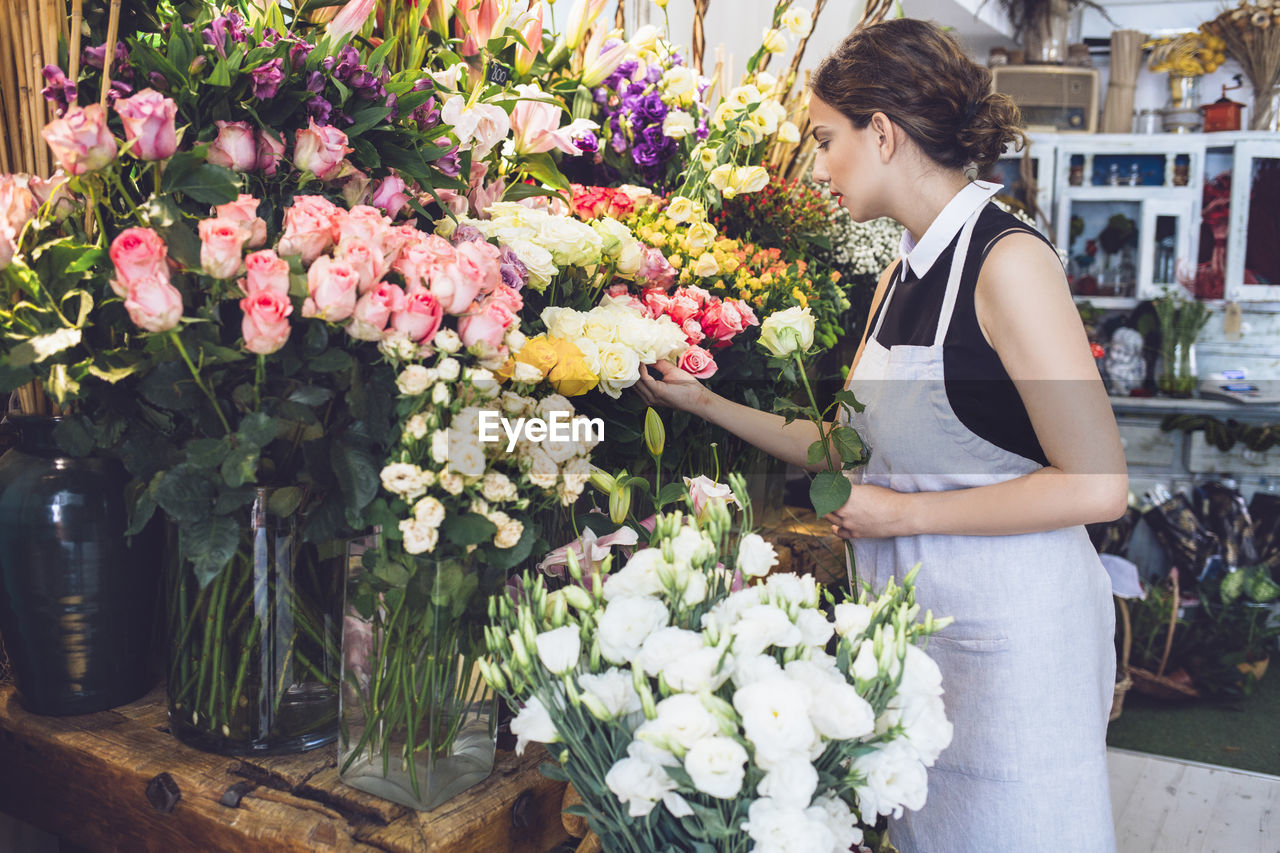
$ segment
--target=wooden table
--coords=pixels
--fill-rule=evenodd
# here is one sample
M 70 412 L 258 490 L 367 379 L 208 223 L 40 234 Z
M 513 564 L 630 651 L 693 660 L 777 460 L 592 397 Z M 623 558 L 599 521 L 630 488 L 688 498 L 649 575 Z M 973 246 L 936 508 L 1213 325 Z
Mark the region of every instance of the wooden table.
M 462 853 L 542 853 L 569 839 L 559 816 L 565 785 L 543 777 L 536 768 L 548 757 L 540 747 L 530 747 L 522 757 L 499 750 L 492 777 L 431 812 L 418 812 L 345 786 L 338 780 L 335 746 L 287 757 L 231 758 L 204 753 L 184 745 L 168 733 L 163 687 L 140 700 L 113 710 L 77 717 L 45 717 L 26 713 L 10 685 L 0 689 L 0 810 L 91 851 L 234 851 L 238 853 L 305 851 L 412 851 Z M 181 795 L 166 813 L 160 774 L 168 774 Z M 221 804 L 225 794 L 238 783 L 246 792 L 235 806 Z
M 760 520 L 760 534 L 774 546 L 780 560 L 774 572 L 795 572 L 799 574 L 812 574 L 823 586 L 848 586 L 844 541 L 833 533 L 830 524 L 817 518 L 812 509 L 784 506 L 770 512 Z

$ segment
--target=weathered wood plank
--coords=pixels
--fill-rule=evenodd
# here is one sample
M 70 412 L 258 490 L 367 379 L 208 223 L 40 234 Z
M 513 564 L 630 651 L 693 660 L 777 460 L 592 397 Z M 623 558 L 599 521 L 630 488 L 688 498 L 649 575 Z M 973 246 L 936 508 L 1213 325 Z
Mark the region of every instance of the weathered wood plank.
M 89 850 L 272 852 L 335 851 L 446 851 L 456 853 L 515 851 L 541 853 L 568 839 L 558 816 L 564 785 L 542 777 L 536 768 L 546 757 L 545 750 L 531 749 L 522 757 L 499 750 L 493 776 L 433 812 L 419 813 L 345 786 L 338 780 L 334 748 L 322 748 L 298 756 L 233 758 L 211 755 L 185 746 L 168 733 L 162 689 L 119 709 L 91 715 L 58 718 L 30 715 L 22 708 L 12 687 L 0 688 L 0 809 Z M 181 799 L 170 813 L 164 814 L 147 802 L 147 783 L 167 771 L 181 790 Z M 229 786 L 248 782 L 248 790 L 236 808 L 219 803 Z

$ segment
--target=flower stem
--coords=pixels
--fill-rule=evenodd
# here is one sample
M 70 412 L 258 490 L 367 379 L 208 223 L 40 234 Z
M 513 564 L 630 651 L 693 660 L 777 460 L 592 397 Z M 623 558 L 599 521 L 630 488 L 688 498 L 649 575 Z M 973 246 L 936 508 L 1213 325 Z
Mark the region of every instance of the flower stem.
M 213 393 L 203 381 L 199 372 L 186 350 L 177 331 L 170 330 L 170 337 L 190 371 L 195 382 L 200 389 L 210 401 L 225 431 L 229 435 L 233 432 L 228 423 Z

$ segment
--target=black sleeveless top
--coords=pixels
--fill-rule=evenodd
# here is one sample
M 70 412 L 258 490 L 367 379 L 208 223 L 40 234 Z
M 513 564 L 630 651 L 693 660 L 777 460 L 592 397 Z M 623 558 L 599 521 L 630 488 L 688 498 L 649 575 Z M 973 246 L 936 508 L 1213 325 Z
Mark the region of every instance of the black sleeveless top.
M 993 204 L 988 204 L 975 224 L 951 322 L 943 346 L 945 385 L 948 400 L 958 419 L 975 434 L 1001 448 L 1047 466 L 1048 461 L 1037 438 L 1024 405 L 999 356 L 983 336 L 975 311 L 975 291 L 981 266 L 994 244 L 1010 233 L 1025 232 L 1049 242 L 1040 232 Z M 901 263 L 894 274 L 896 286 L 887 308 L 883 301 L 870 321 L 873 329 L 881 312 L 887 312 L 875 339 L 883 346 L 932 346 L 937 329 L 948 277 L 959 232 L 921 279 L 912 269 L 903 275 Z

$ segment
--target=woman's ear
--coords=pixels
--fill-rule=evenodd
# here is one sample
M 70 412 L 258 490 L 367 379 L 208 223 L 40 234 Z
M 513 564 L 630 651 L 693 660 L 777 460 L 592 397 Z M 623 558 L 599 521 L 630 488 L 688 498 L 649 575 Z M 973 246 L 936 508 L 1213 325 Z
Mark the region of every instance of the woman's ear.
M 867 128 L 872 137 L 872 142 L 878 153 L 882 163 L 888 163 L 895 152 L 901 146 L 900 130 L 888 116 L 882 112 L 874 112 Z

